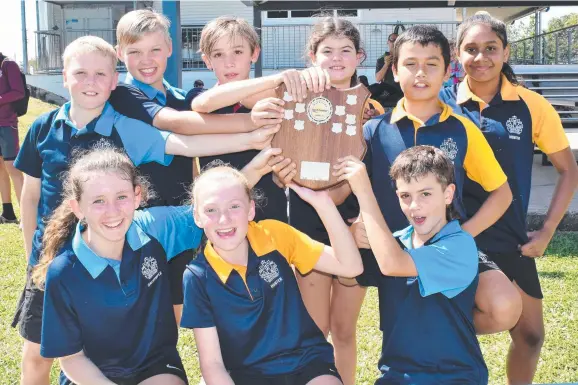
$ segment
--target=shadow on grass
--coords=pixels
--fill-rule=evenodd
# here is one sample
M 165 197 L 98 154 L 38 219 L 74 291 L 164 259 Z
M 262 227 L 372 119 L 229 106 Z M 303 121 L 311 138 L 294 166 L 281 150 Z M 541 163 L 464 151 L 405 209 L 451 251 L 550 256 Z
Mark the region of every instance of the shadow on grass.
M 539 272 L 539 276 L 542 280 L 542 278 L 551 279 L 561 279 L 565 277 L 566 275 L 566 273 L 565 272 L 557 271 L 541 271 Z

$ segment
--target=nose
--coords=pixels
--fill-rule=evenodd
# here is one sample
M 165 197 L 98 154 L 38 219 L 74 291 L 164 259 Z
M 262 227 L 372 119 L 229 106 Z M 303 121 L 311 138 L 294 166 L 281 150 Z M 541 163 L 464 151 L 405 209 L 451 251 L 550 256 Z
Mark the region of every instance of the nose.
M 226 224 L 230 221 L 230 217 L 228 211 L 225 210 L 219 217 L 219 224 Z
M 108 215 L 113 216 L 117 215 L 121 210 L 120 209 L 116 200 L 115 201 L 108 203 L 106 209 Z
M 87 76 L 85 78 L 85 83 L 91 85 L 89 84 L 94 84 L 96 79 L 96 75 L 94 74 L 87 74 Z
M 235 64 L 233 56 L 231 56 L 227 55 L 225 58 L 225 63 L 226 67 L 234 67 Z
M 425 66 L 421 66 L 421 64 L 418 68 L 416 75 L 416 77 L 418 77 L 422 78 L 426 76 L 425 71 Z
M 414 210 L 419 208 L 419 205 L 417 200 L 412 200 L 410 203 L 409 208 L 413 210 Z

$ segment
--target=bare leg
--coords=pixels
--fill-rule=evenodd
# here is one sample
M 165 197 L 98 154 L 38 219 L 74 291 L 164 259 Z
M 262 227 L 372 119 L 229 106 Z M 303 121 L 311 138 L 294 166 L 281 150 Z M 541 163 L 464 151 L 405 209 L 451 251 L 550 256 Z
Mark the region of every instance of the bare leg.
M 180 327 L 180 325 L 182 314 L 183 306 L 182 304 L 180 305 L 173 305 L 174 312 L 177 325 L 177 327 Z
M 542 300 L 531 297 L 518 287 L 520 293 L 522 298 L 523 307 L 521 316 L 517 324 L 510 332 L 512 339 L 508 353 L 507 362 L 507 376 L 509 385 L 522 385 L 531 384 L 536 371 L 541 350 L 545 337 L 545 333 L 543 315 Z
M 303 301 L 307 310 L 314 321 L 327 338 L 329 331 L 330 301 L 331 295 L 332 276 L 326 274 L 313 271 L 304 276 L 296 272 L 297 280 Z
M 22 190 L 23 182 L 23 177 L 22 172 L 15 168 L 12 161 L 5 161 L 6 168 L 14 186 L 15 194 L 18 202 L 20 203 L 20 198 Z
M 477 334 L 489 334 L 496 333 L 512 329 L 517 323 L 522 311 L 522 299 L 517 288 L 513 284 L 504 273 L 498 270 L 491 270 L 483 272 L 479 276 L 479 282 L 475 298 L 476 308 L 474 311 L 474 322 Z
M 357 322 L 366 292 L 366 288 L 356 285 L 356 280 L 348 280 L 344 282 L 347 286 L 342 285 L 339 280 L 333 279 L 330 318 L 330 332 L 335 351 L 335 356 L 336 366 L 342 378 L 344 385 L 354 385 L 355 383 L 357 356 L 356 331 Z
M 307 385 L 343 385 L 343 383 L 336 377 L 329 375 L 324 375 L 317 377 L 307 383 Z
M 184 381 L 178 377 L 172 374 L 160 374 L 162 375 L 157 375 L 147 379 L 139 383 L 139 385 L 185 385 Z
M 40 345 L 26 340 L 25 339 L 23 349 L 22 364 L 21 385 L 50 385 L 50 372 L 53 361 L 54 360 L 45 358 L 40 355 Z
M 1 156 L 0 158 L 0 197 L 3 204 L 11 203 L 11 189 L 10 180 L 8 172 L 6 168 L 6 164 Z

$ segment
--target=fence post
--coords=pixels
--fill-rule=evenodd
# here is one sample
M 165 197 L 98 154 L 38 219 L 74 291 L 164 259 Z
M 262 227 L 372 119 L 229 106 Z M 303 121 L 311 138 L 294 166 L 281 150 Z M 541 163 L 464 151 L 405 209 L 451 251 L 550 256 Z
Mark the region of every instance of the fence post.
M 253 7 L 253 23 L 260 42 L 262 37 L 262 19 L 261 8 L 260 8 L 254 4 Z M 254 77 L 257 78 L 262 76 L 263 64 L 263 52 L 261 51 L 258 58 L 254 68 Z
M 570 30 L 567 30 L 567 37 L 568 45 L 567 52 L 568 60 L 568 64 L 572 64 L 572 29 L 568 29 Z
M 523 63 L 521 64 L 527 64 L 526 61 L 526 41 L 523 41 Z
M 558 61 L 559 55 L 558 57 L 559 51 L 559 36 L 557 33 L 555 36 L 555 64 L 559 64 L 559 59 Z

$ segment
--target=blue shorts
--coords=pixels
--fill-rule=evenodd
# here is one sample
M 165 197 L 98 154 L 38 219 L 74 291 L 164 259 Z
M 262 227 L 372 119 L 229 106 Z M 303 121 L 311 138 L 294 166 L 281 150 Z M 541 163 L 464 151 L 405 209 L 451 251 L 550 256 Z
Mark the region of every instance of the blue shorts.
M 19 139 L 18 132 L 17 128 L 8 126 L 0 126 L 0 157 L 4 158 L 4 160 L 11 161 L 15 160 L 17 155 L 19 151 Z

